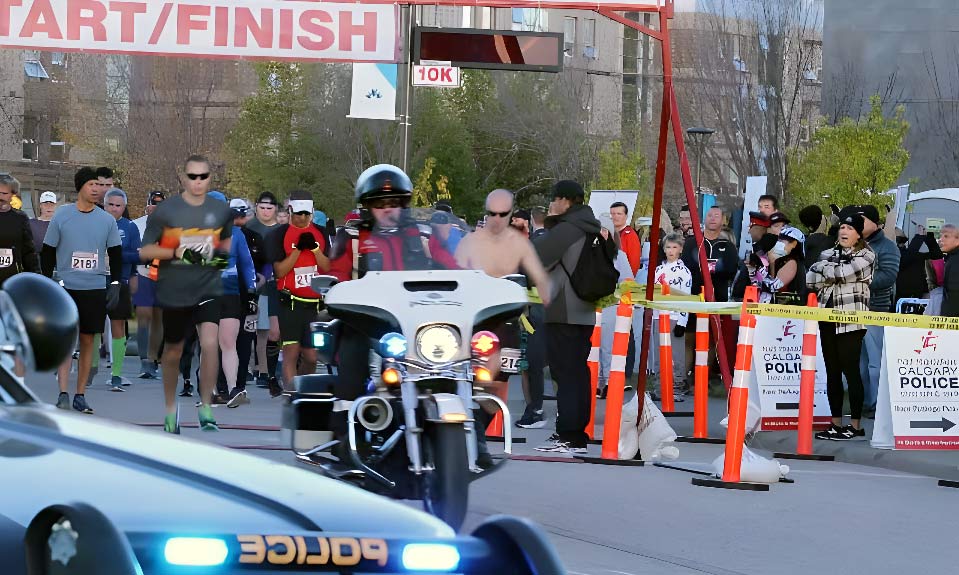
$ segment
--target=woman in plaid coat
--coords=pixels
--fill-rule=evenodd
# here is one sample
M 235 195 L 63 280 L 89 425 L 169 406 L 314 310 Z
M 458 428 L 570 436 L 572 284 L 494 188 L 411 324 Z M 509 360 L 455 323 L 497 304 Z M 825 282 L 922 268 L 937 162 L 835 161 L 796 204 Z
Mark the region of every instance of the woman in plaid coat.
M 869 311 L 870 286 L 876 256 L 863 239 L 863 217 L 858 214 L 849 214 L 840 221 L 837 246 L 821 253 L 820 260 L 809 268 L 806 279 L 809 289 L 816 289 L 820 307 L 846 311 Z M 866 327 L 860 324 L 820 322 L 821 347 L 827 374 L 827 393 L 833 422 L 829 429 L 816 434 L 817 439 L 846 440 L 865 438 L 865 433 L 860 423 L 864 399 L 864 387 L 860 374 L 859 363 Z M 844 394 L 843 376 L 845 376 L 848 389 L 851 414 L 851 425 L 843 427 L 842 420 Z

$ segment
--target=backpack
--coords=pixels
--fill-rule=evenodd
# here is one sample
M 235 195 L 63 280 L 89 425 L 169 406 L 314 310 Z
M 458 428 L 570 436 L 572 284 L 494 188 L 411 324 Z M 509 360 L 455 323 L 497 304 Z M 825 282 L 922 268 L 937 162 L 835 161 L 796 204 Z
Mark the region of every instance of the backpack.
M 594 302 L 613 294 L 618 284 L 619 274 L 614 265 L 617 249 L 613 239 L 606 240 L 599 234 L 586 234 L 583 246 L 575 267 L 571 274 L 565 267 L 561 259 L 560 263 L 570 280 L 570 285 L 577 296 L 581 299 L 588 302 Z

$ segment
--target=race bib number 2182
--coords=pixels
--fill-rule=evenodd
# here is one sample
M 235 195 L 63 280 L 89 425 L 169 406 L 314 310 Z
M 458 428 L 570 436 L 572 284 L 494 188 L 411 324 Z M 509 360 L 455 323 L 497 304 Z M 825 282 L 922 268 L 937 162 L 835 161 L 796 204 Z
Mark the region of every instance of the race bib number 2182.
M 98 253 L 74 252 L 71 257 L 71 269 L 78 271 L 94 271 L 98 270 Z

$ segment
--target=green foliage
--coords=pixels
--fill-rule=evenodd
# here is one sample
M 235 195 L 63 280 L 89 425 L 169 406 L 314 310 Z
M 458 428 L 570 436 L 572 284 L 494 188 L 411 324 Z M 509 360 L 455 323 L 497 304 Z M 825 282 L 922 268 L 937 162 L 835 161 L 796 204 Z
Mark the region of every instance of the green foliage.
M 629 213 L 634 216 L 647 216 L 652 214 L 652 194 L 647 191 L 650 187 L 650 176 L 644 155 L 639 148 L 625 149 L 619 140 L 614 140 L 605 146 L 598 154 L 598 166 L 596 180 L 590 185 L 590 189 L 601 190 L 640 190 L 640 195 L 635 206 L 630 208 Z
M 852 204 L 869 203 L 873 193 L 883 193 L 895 184 L 908 163 L 909 155 L 903 144 L 910 125 L 904 119 L 904 110 L 900 105 L 892 117 L 884 117 L 879 95 L 870 98 L 871 109 L 865 119 L 859 122 L 846 118 L 835 125 L 822 125 L 816 130 L 809 150 L 791 153 L 789 160 L 790 183 L 789 188 L 789 210 L 795 212 L 810 204 L 820 205 L 828 214 L 827 206 L 834 203 L 841 207 Z

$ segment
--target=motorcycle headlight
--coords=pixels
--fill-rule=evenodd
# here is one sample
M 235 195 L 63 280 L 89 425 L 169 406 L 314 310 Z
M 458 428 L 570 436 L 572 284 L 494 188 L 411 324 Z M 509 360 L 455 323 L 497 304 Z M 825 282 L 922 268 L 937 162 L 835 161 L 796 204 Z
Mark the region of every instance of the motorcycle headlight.
M 418 353 L 423 359 L 435 363 L 446 363 L 453 360 L 459 351 L 460 345 L 460 337 L 456 330 L 449 326 L 443 325 L 433 325 L 420 330 L 416 338 L 416 348 Z

